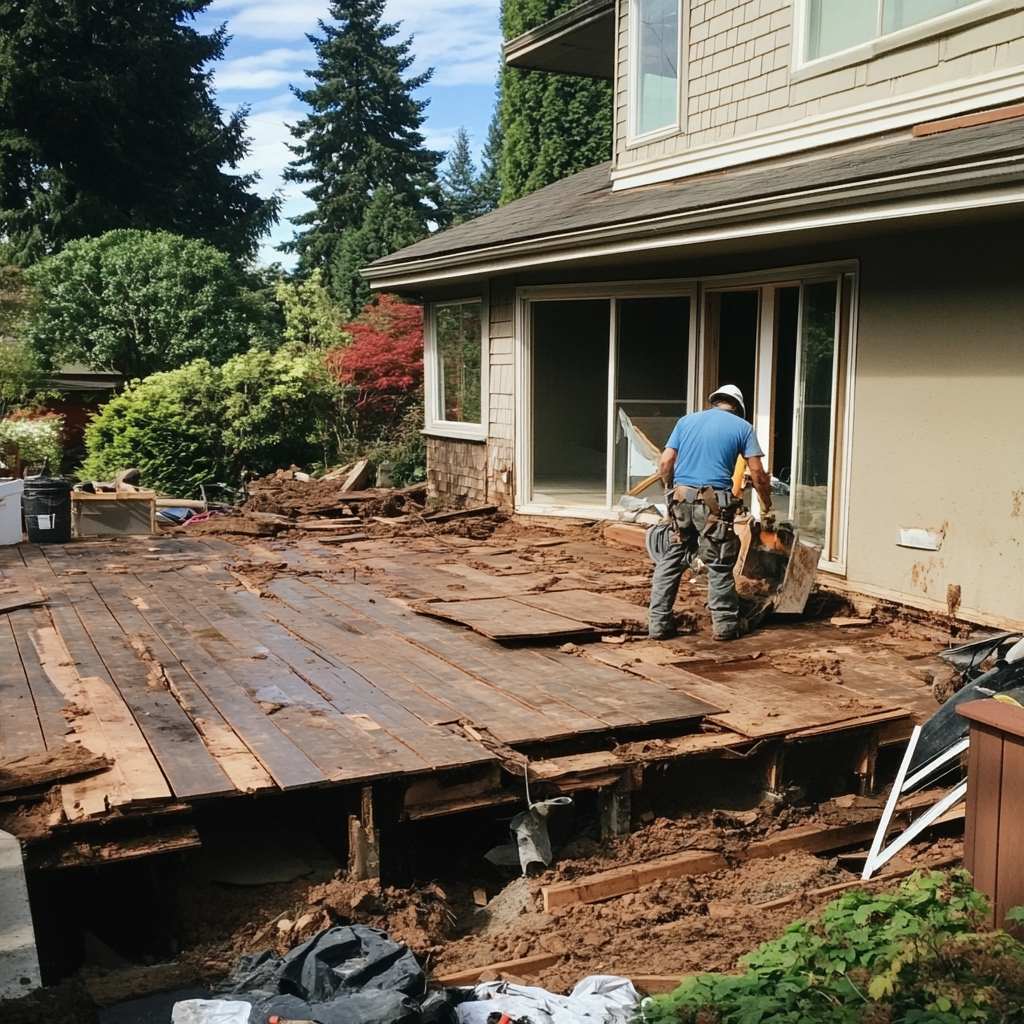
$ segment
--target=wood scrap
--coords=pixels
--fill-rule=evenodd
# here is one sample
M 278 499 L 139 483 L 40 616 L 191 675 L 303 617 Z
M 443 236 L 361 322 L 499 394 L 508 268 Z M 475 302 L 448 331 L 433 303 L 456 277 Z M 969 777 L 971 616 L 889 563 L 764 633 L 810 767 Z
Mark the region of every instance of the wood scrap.
M 425 521 L 431 523 L 444 522 L 481 515 L 489 515 L 498 511 L 498 506 L 491 504 L 471 508 L 425 514 L 421 518 Z
M 371 474 L 371 466 L 368 460 L 363 459 L 356 462 L 348 473 L 343 479 L 340 486 L 341 492 L 354 491 L 367 485 Z
M 46 603 L 46 598 L 38 594 L 31 594 L 27 592 L 0 593 L 0 614 L 14 611 L 18 609 L 39 606 Z
M 354 533 L 337 536 L 324 536 L 319 539 L 319 543 L 330 544 L 340 544 L 366 540 L 370 539 L 370 535 L 365 533 Z
M 0 793 L 7 793 L 44 786 L 60 781 L 83 777 L 106 769 L 113 763 L 108 757 L 95 753 L 80 743 L 70 742 L 54 750 L 49 750 L 27 755 L 0 763 Z
M 480 981 L 484 975 L 499 975 L 507 973 L 516 973 L 528 976 L 558 963 L 563 958 L 561 954 L 541 953 L 517 959 L 499 962 L 434 977 L 433 981 L 445 987 L 473 986 Z

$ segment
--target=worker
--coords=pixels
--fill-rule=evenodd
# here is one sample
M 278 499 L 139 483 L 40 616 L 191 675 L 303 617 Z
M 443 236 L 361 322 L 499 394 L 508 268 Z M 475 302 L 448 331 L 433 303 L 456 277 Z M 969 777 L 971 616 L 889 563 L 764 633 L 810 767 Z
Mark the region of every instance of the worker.
M 751 481 L 760 499 L 764 522 L 770 527 L 773 522 L 770 479 L 762 463 L 763 453 L 751 424 L 745 420 L 744 396 L 737 386 L 727 383 L 709 395 L 710 408 L 678 419 L 659 461 L 659 474 L 665 486 L 669 524 L 668 541 L 658 555 L 652 583 L 649 617 L 649 637 L 663 640 L 674 634 L 673 610 L 682 574 L 698 553 L 708 572 L 708 607 L 712 615 L 713 639 L 726 642 L 740 636 L 739 602 L 733 572 L 739 553 L 739 540 L 733 528 L 733 517 L 743 500 L 733 495 L 733 474 L 738 456 L 746 459 Z

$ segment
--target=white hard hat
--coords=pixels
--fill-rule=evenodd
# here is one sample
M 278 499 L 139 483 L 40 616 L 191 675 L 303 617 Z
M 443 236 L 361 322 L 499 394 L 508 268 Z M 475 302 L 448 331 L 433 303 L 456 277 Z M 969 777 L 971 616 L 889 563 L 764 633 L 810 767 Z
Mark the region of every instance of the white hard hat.
M 745 416 L 745 404 L 742 392 L 736 385 L 730 384 L 725 384 L 716 389 L 709 397 L 709 402 L 713 403 L 717 400 L 723 398 L 727 399 L 739 405 L 741 413 Z

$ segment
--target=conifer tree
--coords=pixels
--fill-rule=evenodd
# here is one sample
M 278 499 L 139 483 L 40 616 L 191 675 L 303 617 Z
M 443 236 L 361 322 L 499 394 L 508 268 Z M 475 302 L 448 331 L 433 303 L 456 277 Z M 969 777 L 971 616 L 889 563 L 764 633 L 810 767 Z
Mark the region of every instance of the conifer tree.
M 370 290 L 359 270 L 378 259 L 419 240 L 425 234 L 419 212 L 411 206 L 407 198 L 388 185 L 381 185 L 373 193 L 361 224 L 358 228 L 346 230 L 337 245 L 330 268 L 331 293 L 348 317 L 356 316 L 370 298 Z
M 477 192 L 479 197 L 481 212 L 487 212 L 496 208 L 501 200 L 500 168 L 502 145 L 500 110 L 496 103 L 489 126 L 487 139 L 481 156 L 481 169 L 477 184 Z
M 436 172 L 444 154 L 428 149 L 421 131 L 427 102 L 414 95 L 431 78 L 432 70 L 415 75 L 407 74 L 413 62 L 410 39 L 393 43 L 399 26 L 381 21 L 386 0 L 332 0 L 329 7 L 331 21 L 319 21 L 319 35 L 309 35 L 319 63 L 307 73 L 314 85 L 307 89 L 294 89 L 296 96 L 312 110 L 290 129 L 296 143 L 290 147 L 295 157 L 285 172 L 286 180 L 309 186 L 305 191 L 315 208 L 292 219 L 299 231 L 285 248 L 298 254 L 300 273 L 321 267 L 332 285 L 339 249 L 346 232 L 361 230 L 370 200 L 381 188 L 389 206 L 399 205 L 415 222 L 422 236 L 430 225 L 447 223 Z M 349 246 L 350 251 L 365 245 L 365 239 Z M 340 292 L 348 291 L 349 283 L 341 283 Z
M 446 208 L 451 213 L 452 224 L 459 224 L 472 219 L 487 211 L 481 202 L 478 175 L 471 153 L 469 136 L 465 128 L 459 127 L 453 147 L 448 156 L 446 165 L 441 176 L 441 184 Z
M 212 93 L 210 65 L 223 56 L 227 40 L 224 27 L 207 35 L 196 30 L 192 20 L 210 5 L 210 0 L 92 0 L 88 3 L 47 0 L 0 0 L 0 232 L 7 260 L 25 265 L 60 249 L 71 240 L 120 228 L 162 229 L 206 241 L 238 257 L 253 256 L 259 239 L 277 218 L 278 201 L 254 194 L 255 175 L 233 173 L 248 151 L 245 109 L 225 118 Z
M 553 182 L 610 158 L 612 133 L 612 88 L 609 82 L 581 77 L 503 67 L 500 76 L 500 111 L 503 140 L 500 168 L 501 202 L 506 203 Z M 579 0 L 502 0 L 502 28 L 505 39 L 511 39 L 574 6 Z

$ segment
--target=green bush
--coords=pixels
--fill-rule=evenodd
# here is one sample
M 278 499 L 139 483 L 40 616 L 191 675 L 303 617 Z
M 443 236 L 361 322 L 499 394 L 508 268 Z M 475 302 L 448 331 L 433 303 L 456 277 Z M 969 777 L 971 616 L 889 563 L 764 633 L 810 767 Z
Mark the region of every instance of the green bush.
M 224 444 L 223 384 L 220 370 L 205 360 L 197 360 L 179 369 L 156 373 L 128 385 L 125 390 L 106 403 L 85 429 L 86 458 L 79 472 L 84 479 L 110 480 L 119 469 L 138 467 L 145 485 L 183 497 L 199 493 L 199 485 L 228 480 L 231 472 L 230 458 Z
M 24 273 L 33 293 L 19 333 L 47 365 L 81 362 L 96 370 L 115 370 L 130 379 L 181 366 L 199 357 L 218 364 L 273 335 L 277 314 L 227 256 L 207 243 L 161 231 L 115 230 L 100 236 L 75 240 L 59 253 L 41 261 Z
M 56 475 L 60 470 L 63 452 L 61 437 L 64 419 L 56 413 L 33 417 L 25 416 L 0 419 L 0 466 L 4 465 L 4 451 L 16 448 L 17 456 L 27 472 L 34 473 L 41 471 L 44 467 Z
M 108 479 L 121 468 L 136 466 L 145 485 L 183 497 L 197 495 L 201 484 L 217 483 L 240 484 L 243 472 L 259 475 L 283 466 L 334 461 L 337 445 L 332 424 L 337 419 L 344 392 L 325 371 L 322 353 L 288 350 L 273 353 L 254 350 L 235 357 L 219 368 L 202 359 L 134 382 L 102 408 L 85 430 L 86 457 L 79 474 L 86 478 Z
M 738 975 L 703 974 L 687 979 L 674 993 L 651 1001 L 644 1009 L 644 1024 L 898 1024 L 958 1024 L 965 1021 L 994 1022 L 1024 1020 L 1024 946 L 1005 932 L 982 931 L 987 901 L 971 887 L 968 874 L 959 871 L 946 874 L 936 872 L 916 874 L 891 893 L 853 891 L 828 906 L 817 920 L 798 922 L 740 962 L 746 972 Z

